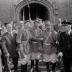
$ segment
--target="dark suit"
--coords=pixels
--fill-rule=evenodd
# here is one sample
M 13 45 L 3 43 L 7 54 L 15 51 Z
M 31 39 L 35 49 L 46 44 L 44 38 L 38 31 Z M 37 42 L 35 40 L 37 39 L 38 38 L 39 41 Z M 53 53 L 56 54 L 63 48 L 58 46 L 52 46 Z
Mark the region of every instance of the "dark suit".
M 65 71 L 66 72 L 70 72 L 70 65 L 72 61 L 72 36 L 68 34 L 64 33 L 66 32 L 61 32 L 59 38 L 59 51 L 63 52 L 63 60 Z
M 18 59 L 18 55 L 17 46 L 16 39 L 16 35 L 15 33 L 12 37 L 9 33 L 5 33 L 2 38 L 2 48 L 5 56 L 6 55 L 7 57 L 8 54 L 8 52 L 13 61 L 15 71 L 16 69 L 17 71 Z M 5 62 L 6 62 L 6 61 L 5 60 Z

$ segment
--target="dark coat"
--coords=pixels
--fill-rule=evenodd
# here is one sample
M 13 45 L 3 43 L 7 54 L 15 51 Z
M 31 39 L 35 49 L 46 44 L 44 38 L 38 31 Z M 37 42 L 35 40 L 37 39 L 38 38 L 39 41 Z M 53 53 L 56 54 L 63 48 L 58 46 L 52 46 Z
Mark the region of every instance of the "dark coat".
M 2 38 L 2 48 L 4 52 L 4 54 L 8 54 L 9 52 L 10 56 L 11 57 L 18 57 L 17 47 L 16 38 L 16 34 L 13 35 L 13 38 L 9 33 L 5 33 Z
M 66 32 L 61 32 L 58 40 L 59 42 L 59 51 L 62 51 L 63 52 L 63 56 L 66 57 L 72 58 L 72 35 L 70 34 L 71 35 L 64 33 Z

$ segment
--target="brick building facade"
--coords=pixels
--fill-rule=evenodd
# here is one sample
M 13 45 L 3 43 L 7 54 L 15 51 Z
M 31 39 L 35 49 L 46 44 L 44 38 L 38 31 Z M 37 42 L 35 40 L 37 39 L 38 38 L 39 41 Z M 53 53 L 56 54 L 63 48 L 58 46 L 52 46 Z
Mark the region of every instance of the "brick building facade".
M 62 21 L 66 19 L 69 20 L 72 18 L 72 0 L 29 0 L 29 2 L 30 3 L 36 3 L 44 5 L 49 11 L 50 20 L 53 22 L 59 23 L 58 22 L 58 18 L 61 18 L 62 20 Z M 6 22 L 10 22 L 12 20 L 19 20 L 20 19 L 19 16 L 20 18 L 20 13 L 19 13 L 22 8 L 26 5 L 27 5 L 27 2 L 28 0 L 1 0 L 0 3 L 0 12 L 1 10 L 0 15 L 0 20 L 4 22 L 5 23 Z

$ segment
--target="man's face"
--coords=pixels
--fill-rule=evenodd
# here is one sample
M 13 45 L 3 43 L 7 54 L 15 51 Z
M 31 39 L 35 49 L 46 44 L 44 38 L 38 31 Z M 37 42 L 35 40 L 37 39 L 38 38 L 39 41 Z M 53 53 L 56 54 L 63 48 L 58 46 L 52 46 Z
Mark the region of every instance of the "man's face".
M 34 22 L 34 26 L 36 30 L 39 24 L 38 22 Z
M 24 25 L 25 29 L 29 29 L 31 26 L 30 22 L 26 22 Z
M 8 32 L 12 32 L 12 26 L 11 25 L 7 25 L 7 30 Z
M 49 31 L 50 31 L 51 26 L 47 24 L 48 25 L 45 25 L 46 30 Z
M 67 29 L 68 33 L 71 29 L 71 25 L 68 25 Z

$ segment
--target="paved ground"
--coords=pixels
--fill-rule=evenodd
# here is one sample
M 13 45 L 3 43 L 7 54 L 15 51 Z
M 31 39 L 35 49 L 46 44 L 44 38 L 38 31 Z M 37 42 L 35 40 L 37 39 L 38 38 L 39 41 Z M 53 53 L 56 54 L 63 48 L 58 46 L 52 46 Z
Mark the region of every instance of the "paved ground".
M 39 68 L 41 71 L 42 72 L 47 72 L 46 66 L 45 62 L 40 61 L 39 64 Z M 59 67 L 57 62 L 56 71 L 57 72 L 61 72 L 60 69 L 60 67 Z M 19 60 L 18 68 L 18 72 L 20 72 L 20 68 L 21 62 Z M 28 67 L 28 72 L 30 72 L 30 62 L 29 60 Z M 12 63 L 11 66 L 10 66 L 12 70 L 12 72 L 14 72 Z

